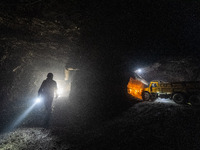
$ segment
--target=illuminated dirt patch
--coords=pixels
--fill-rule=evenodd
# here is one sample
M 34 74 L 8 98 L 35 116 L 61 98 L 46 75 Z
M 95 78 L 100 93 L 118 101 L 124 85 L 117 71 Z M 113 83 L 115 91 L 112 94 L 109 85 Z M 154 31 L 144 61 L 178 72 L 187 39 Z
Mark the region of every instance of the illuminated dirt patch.
M 133 77 L 130 77 L 129 82 L 127 86 L 127 90 L 128 94 L 132 95 L 132 96 L 142 100 L 142 91 L 144 87 L 144 84 L 141 82 L 132 78 Z
M 47 150 L 54 149 L 69 149 L 69 146 L 65 145 L 58 145 L 59 139 L 56 137 L 51 135 L 50 131 L 42 128 L 21 128 L 23 129 L 18 129 L 15 131 L 2 135 L 0 135 L 0 149 L 3 150 L 7 150 L 11 149 L 18 150 L 28 149 L 30 150 L 43 149 Z
M 172 100 L 168 98 L 168 99 L 161 98 L 157 98 L 155 101 L 155 103 L 165 103 L 179 105 L 177 104 Z

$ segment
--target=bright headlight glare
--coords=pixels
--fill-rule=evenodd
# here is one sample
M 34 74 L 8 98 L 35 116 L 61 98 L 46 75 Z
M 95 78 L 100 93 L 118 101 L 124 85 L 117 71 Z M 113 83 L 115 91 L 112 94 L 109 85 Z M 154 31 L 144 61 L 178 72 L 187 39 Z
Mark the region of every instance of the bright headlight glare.
M 142 73 L 142 69 L 137 69 L 136 72 L 138 73 Z
M 41 98 L 37 98 L 35 101 L 36 103 L 40 103 L 41 102 Z
M 63 89 L 61 88 L 60 87 L 57 91 L 57 92 L 59 95 L 63 93 Z

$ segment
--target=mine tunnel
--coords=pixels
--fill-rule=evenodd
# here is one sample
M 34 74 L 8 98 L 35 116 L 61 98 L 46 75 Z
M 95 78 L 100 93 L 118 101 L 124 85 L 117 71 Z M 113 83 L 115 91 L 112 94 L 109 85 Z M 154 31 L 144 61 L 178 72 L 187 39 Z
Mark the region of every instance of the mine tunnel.
M 0 125 L 0 149 L 26 149 L 32 150 L 39 149 L 74 149 L 79 150 L 112 149 L 199 149 L 200 110 L 198 105 L 193 105 L 199 98 L 199 83 L 200 79 L 199 52 L 199 2 L 167 1 L 154 2 L 124 1 L 90 1 L 70 0 L 66 1 L 60 0 L 7 0 L 0 3 Z M 38 91 L 43 81 L 48 78 L 48 73 L 53 73 L 53 78 L 56 82 L 58 87 L 58 96 L 53 99 L 49 114 L 43 101 L 39 101 Z M 49 126 L 44 125 L 47 119 Z
M 71 116 L 80 116 L 76 119 L 81 121 L 81 123 L 91 121 L 93 120 L 99 122 L 102 120 L 108 119 L 120 113 L 130 106 L 126 100 L 126 87 L 129 78 L 126 64 L 119 56 L 120 52 L 115 56 L 114 52 L 107 52 L 107 49 L 100 48 L 101 50 L 96 49 L 93 51 L 87 50 L 87 45 L 80 43 L 77 39 L 85 40 L 80 35 L 80 30 L 73 22 L 66 30 L 62 25 L 57 22 L 50 22 L 37 18 L 30 19 L 22 16 L 8 15 L 2 14 L 1 19 L 2 34 L 1 47 L 1 90 L 1 101 L 6 104 L 2 106 L 2 110 L 8 111 L 10 105 L 17 104 L 14 107 L 26 109 L 31 101 L 37 97 L 37 93 L 42 81 L 46 79 L 49 72 L 54 73 L 54 79 L 58 85 L 58 90 L 62 90 L 63 96 L 59 98 L 68 103 L 72 109 Z M 12 119 L 2 118 L 3 122 L 12 122 Z M 10 116 L 17 117 L 17 113 L 15 112 Z M 93 49 L 93 45 L 88 48 Z M 82 48 L 78 45 L 82 44 Z M 2 127 L 7 124 L 3 124 Z
M 198 59 L 193 59 L 189 58 L 179 61 L 175 61 L 169 60 L 163 61 L 159 63 L 158 62 L 146 67 L 137 69 L 138 70 L 133 71 L 132 78 L 131 76 L 127 87 L 127 91 L 129 95 L 131 95 L 139 100 L 147 101 L 149 100 L 154 101 L 160 97 L 161 98 L 167 98 L 172 100 L 176 103 L 181 104 L 186 104 L 199 105 L 200 98 L 199 97 L 199 90 L 200 86 L 199 79 L 199 68 L 194 65 L 194 64 L 198 63 Z M 185 68 L 185 66 L 189 66 L 189 68 Z M 177 100 L 177 97 L 179 97 L 179 100 Z

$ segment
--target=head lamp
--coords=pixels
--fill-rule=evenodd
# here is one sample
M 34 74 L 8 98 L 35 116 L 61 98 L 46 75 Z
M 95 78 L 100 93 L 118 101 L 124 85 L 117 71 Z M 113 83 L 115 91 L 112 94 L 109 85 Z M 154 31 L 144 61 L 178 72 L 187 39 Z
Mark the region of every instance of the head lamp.
M 41 101 L 41 97 L 37 97 L 39 98 L 36 98 L 35 103 L 40 103 Z

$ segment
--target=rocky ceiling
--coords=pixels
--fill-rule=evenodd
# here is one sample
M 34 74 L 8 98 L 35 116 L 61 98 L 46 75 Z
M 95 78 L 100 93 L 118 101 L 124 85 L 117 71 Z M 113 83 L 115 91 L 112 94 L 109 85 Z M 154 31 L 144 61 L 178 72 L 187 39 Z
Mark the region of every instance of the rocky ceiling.
M 144 76 L 147 81 L 157 79 L 171 81 L 180 80 L 198 80 L 199 78 L 199 27 L 198 10 L 199 3 L 193 2 L 187 5 L 185 2 L 176 1 L 171 3 L 163 0 L 156 3 L 148 1 L 144 2 L 131 1 L 102 1 L 98 2 L 90 0 L 83 1 L 77 0 L 71 0 L 67 1 L 59 0 L 19 0 L 15 1 L 9 0 L 0 2 L 1 11 L 0 12 L 0 57 L 1 79 L 0 96 L 4 99 L 19 99 L 35 94 L 39 85 L 49 71 L 55 73 L 58 78 L 63 78 L 62 75 L 65 67 L 81 68 L 82 71 L 77 75 L 78 81 L 76 87 L 87 85 L 91 95 L 96 95 L 96 97 L 103 95 L 109 96 L 124 91 L 131 73 L 130 72 L 135 70 L 140 67 L 145 68 L 146 72 Z

